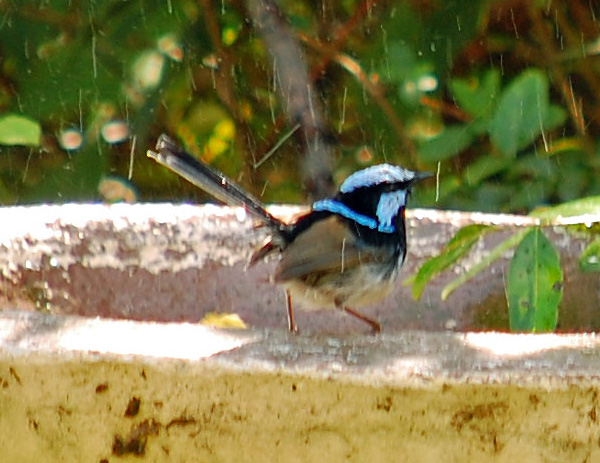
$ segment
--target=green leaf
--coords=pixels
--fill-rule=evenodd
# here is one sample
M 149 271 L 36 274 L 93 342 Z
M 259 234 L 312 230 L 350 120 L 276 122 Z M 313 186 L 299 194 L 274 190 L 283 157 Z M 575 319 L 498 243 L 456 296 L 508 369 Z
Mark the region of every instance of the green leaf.
M 510 170 L 509 177 L 510 180 L 526 177 L 529 177 L 534 180 L 543 180 L 549 183 L 557 179 L 560 167 L 559 169 L 556 160 L 553 160 L 546 156 L 541 156 L 534 152 L 520 154 L 517 159 L 512 159 L 513 163 Z
M 79 152 L 70 158 L 65 165 L 58 166 L 52 169 L 47 169 L 45 173 L 45 180 L 36 185 L 25 197 L 26 201 L 46 201 L 51 200 L 55 202 L 97 200 L 99 196 L 98 185 L 107 170 L 108 157 L 99 150 L 98 146 L 87 145 Z
M 548 97 L 548 80 L 546 74 L 536 68 L 524 72 L 511 83 L 502 94 L 490 125 L 490 136 L 493 143 L 503 154 L 510 157 L 515 156 L 518 150 L 527 146 L 533 142 L 540 133 L 554 127 L 562 120 L 561 115 L 556 108 L 550 109 Z
M 461 228 L 438 255 L 426 261 L 420 268 L 413 281 L 412 294 L 415 299 L 419 299 L 421 296 L 427 283 L 435 276 L 440 273 L 454 263 L 469 251 L 475 243 L 479 240 L 481 236 L 494 228 L 490 226 L 479 224 L 473 224 Z
M 584 144 L 582 140 L 576 137 L 564 137 L 557 140 L 554 140 L 549 150 L 546 154 L 549 156 L 564 154 L 585 153 L 585 149 Z
M 539 208 L 533 211 L 529 215 L 531 216 L 550 221 L 560 218 L 573 217 L 583 215 L 596 215 L 600 216 L 600 196 L 593 196 L 564 203 L 554 207 Z
M 561 126 L 564 124 L 567 118 L 567 113 L 565 109 L 560 106 L 554 105 L 550 105 L 547 116 L 544 122 L 544 130 L 552 130 Z
M 512 193 L 508 202 L 509 206 L 512 211 L 525 211 L 530 210 L 546 200 L 550 194 L 551 190 L 551 185 L 547 182 L 538 179 L 536 180 L 532 180 L 524 184 L 519 185 L 512 188 Z
M 584 272 L 600 272 L 600 238 L 598 238 L 591 243 L 589 245 L 582 253 L 579 260 L 579 268 Z
M 485 155 L 476 160 L 465 169 L 464 177 L 467 183 L 472 186 L 477 186 L 484 180 L 509 168 L 512 164 L 513 160 L 503 157 L 496 157 L 489 155 Z
M 391 81 L 399 82 L 407 78 L 417 65 L 416 54 L 410 45 L 403 41 L 394 41 L 389 44 L 386 59 L 386 65 L 383 71 L 383 75 L 387 77 Z
M 448 127 L 439 135 L 423 143 L 419 150 L 419 156 L 422 161 L 428 163 L 436 162 L 450 158 L 460 153 L 472 143 L 473 136 L 466 126 L 459 125 Z
M 38 122 L 26 116 L 15 114 L 7 114 L 0 117 L 0 144 L 7 145 L 22 145 L 39 146 L 41 134 L 41 127 Z
M 470 132 L 474 137 L 483 136 L 487 136 L 489 132 L 489 127 L 490 121 L 487 119 L 479 118 L 473 120 L 468 123 L 468 127 Z
M 491 114 L 495 100 L 498 96 L 500 83 L 500 74 L 498 70 L 492 69 L 485 74 L 482 79 L 453 79 L 450 83 L 450 87 L 459 106 L 469 114 L 475 118 L 483 117 L 486 118 Z
M 481 28 L 481 21 L 489 7 L 485 1 L 476 0 L 472 1 L 447 0 L 439 4 L 444 6 L 440 8 L 432 8 L 428 14 L 423 15 L 421 9 L 416 5 L 423 5 L 423 2 L 408 2 L 421 13 L 419 17 L 425 17 L 422 21 L 422 26 L 415 35 L 421 42 L 420 52 L 425 59 L 432 60 L 435 64 L 436 73 L 442 76 L 450 74 L 455 56 L 463 52 L 467 45 L 476 36 Z M 405 2 L 394 2 L 394 5 L 401 4 Z
M 441 296 L 442 300 L 446 300 L 451 293 L 460 286 L 472 278 L 478 273 L 489 266 L 489 265 L 502 256 L 505 252 L 518 244 L 529 231 L 529 227 L 515 234 L 498 245 L 493 250 L 470 269 L 448 284 L 442 291 Z
M 558 307 L 562 297 L 563 277 L 559 257 L 554 247 L 539 227 L 534 227 L 523 239 L 514 254 L 510 267 L 507 288 L 507 296 L 509 308 L 510 331 L 543 332 L 552 332 L 556 327 L 558 316 Z

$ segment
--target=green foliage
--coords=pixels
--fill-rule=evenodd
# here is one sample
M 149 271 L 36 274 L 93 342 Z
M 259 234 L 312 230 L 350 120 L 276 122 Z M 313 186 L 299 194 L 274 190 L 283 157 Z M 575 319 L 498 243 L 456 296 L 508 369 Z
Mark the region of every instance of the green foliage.
M 307 52 L 308 73 L 319 78 L 314 87 L 324 105 L 327 128 L 333 129 L 338 149 L 334 176 L 339 179 L 366 163 L 389 161 L 426 170 L 440 170 L 440 185 L 422 184 L 413 197 L 413 205 L 486 211 L 525 212 L 540 206 L 600 193 L 600 163 L 596 145 L 573 127 L 583 126 L 591 137 L 599 131 L 591 109 L 600 89 L 586 93 L 585 55 L 574 59 L 583 44 L 569 44 L 558 26 L 551 37 L 557 50 L 547 50 L 525 29 L 515 34 L 514 17 L 525 18 L 518 29 L 532 27 L 540 19 L 531 12 L 539 12 L 548 23 L 557 20 L 551 11 L 486 1 L 395 2 L 365 9 L 363 0 L 348 0 L 337 4 L 284 0 L 280 5 Z M 267 200 L 302 202 L 302 190 L 298 186 L 298 153 L 302 150 L 300 134 L 284 139 L 293 128 L 286 121 L 269 52 L 253 28 L 244 2 L 110 0 L 102 3 L 86 0 L 75 4 L 47 3 L 44 8 L 8 3 L 0 6 L 4 21 L 0 30 L 3 58 L 0 73 L 0 112 L 26 118 L 41 128 L 39 142 L 32 131 L 22 140 L 1 138 L 8 147 L 0 158 L 0 186 L 7 202 L 99 198 L 97 182 L 107 175 L 127 176 L 133 147 L 133 181 L 143 199 L 202 193 L 149 165 L 142 155 L 163 130 L 181 139 L 188 149 L 229 173 L 239 173 L 243 184 Z M 121 143 L 107 143 L 100 134 L 104 124 L 117 120 L 126 121 L 130 134 Z M 72 150 L 61 145 L 62 130 L 74 127 L 82 133 L 82 147 Z M 570 59 L 543 60 L 566 48 Z M 224 138 L 219 129 L 225 123 L 234 128 Z M 265 153 L 276 147 L 274 154 L 256 168 Z M 560 70 L 574 78 L 561 81 Z M 588 104 L 566 111 L 583 100 Z M 576 24 L 572 30 L 589 30 Z
M 468 281 L 481 271 L 487 268 L 495 261 L 503 256 L 508 251 L 520 243 L 523 238 L 527 233 L 528 230 L 523 230 L 516 233 L 493 248 L 487 255 L 483 257 L 467 271 L 462 274 L 450 283 L 442 290 L 441 295 L 442 299 L 446 300 L 450 294 L 460 286 Z
M 563 289 L 563 278 L 558 254 L 551 243 L 546 237 L 540 227 L 534 227 L 525 236 L 515 251 L 510 267 L 507 284 L 507 295 L 509 310 L 510 329 L 514 332 L 520 331 L 535 332 L 552 332 L 556 327 L 558 316 L 558 306 L 562 297 Z
M 447 127 L 436 137 L 428 140 L 421 145 L 419 153 L 421 159 L 425 162 L 432 163 L 444 160 L 450 158 L 459 154 L 473 142 L 475 135 L 468 126 L 459 125 Z
M 470 79 L 456 78 L 450 81 L 450 88 L 458 105 L 468 113 L 473 118 L 480 118 L 487 121 L 491 116 L 495 101 L 498 96 L 500 89 L 500 72 L 496 69 L 490 69 L 480 78 L 475 77 Z
M 503 155 L 514 157 L 520 149 L 525 148 L 535 141 L 538 136 L 564 123 L 566 116 L 565 112 L 559 107 L 550 107 L 549 100 L 547 75 L 538 69 L 531 69 L 524 72 L 512 81 L 501 94 L 496 108 L 490 121 L 489 129 L 491 141 Z
M 526 210 L 537 204 L 545 202 L 561 184 L 553 173 L 554 162 L 540 157 L 538 153 L 523 152 L 540 138 L 546 146 L 549 132 L 563 125 L 566 120 L 566 112 L 560 107 L 550 103 L 548 76 L 539 69 L 526 70 L 502 88 L 498 71 L 493 69 L 488 71 L 479 79 L 454 79 L 449 84 L 456 102 L 465 112 L 467 120 L 463 123 L 444 127 L 435 136 L 426 139 L 419 145 L 419 159 L 426 163 L 439 162 L 462 156 L 465 151 L 478 149 L 482 136 L 489 137 L 487 149 L 466 167 L 462 176 L 464 181 L 451 195 L 468 195 L 476 199 L 479 210 L 498 210 L 499 204 L 504 203 L 507 210 Z M 519 192 L 518 180 L 534 176 L 540 180 Z M 491 197 L 485 193 L 494 184 L 497 193 Z M 479 195 L 472 195 L 473 188 L 479 188 Z
M 149 123 L 155 117 L 159 93 L 171 80 L 170 68 L 178 65 L 163 45 L 169 37 L 175 37 L 175 47 L 198 10 L 192 2 L 180 1 L 168 5 L 162 2 L 95 2 L 86 0 L 70 7 L 60 2 L 38 9 L 33 5 L 1 5 L 4 22 L 0 30 L 3 59 L 2 73 L 4 85 L 0 87 L 0 108 L 11 115 L 0 120 L 0 142 L 11 147 L 0 154 L 0 185 L 6 193 L 2 199 L 8 202 L 87 200 L 100 198 L 99 182 L 107 173 L 118 171 L 122 177 L 126 176 L 132 140 L 136 139 L 140 152 L 148 141 Z M 103 126 L 114 121 L 125 121 L 129 134 L 115 145 L 102 136 Z M 61 139 L 64 130 L 74 128 L 81 133 L 81 144 L 67 148 Z M 34 148 L 22 149 L 16 145 L 27 145 Z
M 438 274 L 443 271 L 462 257 L 471 249 L 474 244 L 478 242 L 482 235 L 492 230 L 494 228 L 485 225 L 473 224 L 460 229 L 444 248 L 439 255 L 425 262 L 414 277 L 407 280 L 407 283 L 412 283 L 412 292 L 415 299 L 419 299 L 424 290 L 427 283 Z
M 468 270 L 445 286 L 440 295 L 444 301 L 453 291 L 487 268 L 512 248 L 517 247 L 510 264 L 507 298 L 511 331 L 554 331 L 558 318 L 558 308 L 563 292 L 562 272 L 558 254 L 539 226 L 529 226 L 517 231 L 500 243 Z M 460 229 L 438 256 L 433 257 L 423 263 L 416 276 L 405 281 L 413 284 L 413 296 L 417 299 L 421 296 L 427 283 L 437 275 L 463 258 L 468 252 L 486 233 L 500 230 L 502 228 L 473 224 Z M 530 217 L 539 219 L 542 224 L 550 226 L 557 223 L 585 224 L 590 221 L 596 222 L 600 216 L 600 197 L 589 197 L 552 207 L 539 208 L 531 212 Z M 595 238 L 582 253 L 579 260 L 580 270 L 587 272 L 600 272 L 600 239 Z M 588 224 L 583 228 L 591 234 L 596 233 Z
M 600 196 L 593 196 L 571 201 L 552 207 L 542 207 L 536 209 L 529 214 L 532 216 L 550 222 L 559 219 L 563 219 L 588 215 L 595 217 L 600 216 Z
M 600 238 L 598 238 L 588 245 L 588 246 L 582 253 L 579 260 L 579 266 L 582 271 L 587 272 L 600 272 Z
M 39 123 L 25 116 L 14 114 L 8 114 L 0 116 L 0 144 L 7 145 L 25 145 L 38 146 L 40 142 L 41 130 Z

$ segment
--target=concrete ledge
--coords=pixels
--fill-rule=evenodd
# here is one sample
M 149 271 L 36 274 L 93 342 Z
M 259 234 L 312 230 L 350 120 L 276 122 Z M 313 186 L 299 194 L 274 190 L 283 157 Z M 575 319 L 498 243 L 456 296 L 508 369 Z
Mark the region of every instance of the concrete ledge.
M 445 243 L 460 226 L 476 221 L 507 226 L 507 231 L 487 235 L 460 266 L 434 282 L 420 301 L 412 301 L 409 288 L 399 285 L 392 298 L 366 312 L 382 321 L 384 333 L 378 336 L 365 335 L 352 319 L 338 313 L 297 313 L 301 335 L 286 333 L 282 294 L 267 281 L 272 261 L 246 271 L 244 261 L 262 235 L 239 209 L 162 205 L 64 205 L 0 209 L 0 391 L 0 462 L 113 462 L 142 459 L 146 461 L 269 462 L 375 461 L 414 462 L 600 462 L 600 340 L 595 334 L 517 335 L 452 331 L 506 326 L 503 273 L 509 255 L 443 302 L 439 298 L 439 289 L 517 227 L 535 222 L 523 217 L 413 210 L 409 216 L 409 257 L 403 273 L 407 276 Z M 590 237 L 556 228 L 547 231 L 560 252 L 567 283 L 559 319 L 562 330 L 592 331 L 600 325 L 597 313 L 600 283 L 598 274 L 581 274 L 576 259 Z M 210 329 L 197 323 L 208 312 L 237 312 L 251 329 L 228 331 Z M 278 208 L 281 215 L 297 212 L 298 208 Z
M 264 238 L 264 230 L 256 229 L 242 210 L 222 207 L 161 204 L 131 205 L 71 205 L 0 208 L 0 309 L 19 309 L 45 311 L 53 313 L 144 320 L 198 322 L 209 312 L 235 312 L 249 325 L 256 328 L 283 328 L 287 325 L 282 291 L 268 281 L 274 262 L 265 262 L 249 269 L 244 266 L 254 246 Z M 408 213 L 409 247 L 407 261 L 401 272 L 398 286 L 389 298 L 376 306 L 365 309 L 365 313 L 380 320 L 386 332 L 393 333 L 408 329 L 427 330 L 455 329 L 459 331 L 507 328 L 504 274 L 510 253 L 455 292 L 445 301 L 440 300 L 440 291 L 450 281 L 480 260 L 485 253 L 520 226 L 535 223 L 533 219 L 515 216 L 426 210 L 415 210 Z M 547 231 L 559 250 L 567 282 L 559 316 L 559 329 L 566 331 L 587 331 L 600 329 L 600 320 L 595 310 L 599 301 L 600 275 L 579 272 L 577 258 L 591 239 L 588 234 L 574 233 L 557 227 Z M 487 235 L 459 265 L 434 280 L 419 301 L 414 301 L 409 288 L 400 282 L 414 272 L 424 260 L 436 254 L 460 227 L 470 223 L 502 224 L 504 231 Z M 327 311 L 308 313 L 298 310 L 296 315 L 299 327 L 306 332 L 348 334 L 367 331 L 364 325 L 343 314 Z M 273 212 L 287 217 L 298 212 L 298 207 L 276 207 Z
M 527 335 L 411 332 L 373 337 L 292 336 L 284 332 L 217 331 L 191 324 L 168 324 L 94 319 L 13 312 L 0 316 L 0 447 L 6 462 L 114 462 L 135 454 L 144 461 L 321 462 L 326 452 L 328 461 L 497 462 L 529 461 L 597 461 L 600 457 L 600 339 L 594 335 Z

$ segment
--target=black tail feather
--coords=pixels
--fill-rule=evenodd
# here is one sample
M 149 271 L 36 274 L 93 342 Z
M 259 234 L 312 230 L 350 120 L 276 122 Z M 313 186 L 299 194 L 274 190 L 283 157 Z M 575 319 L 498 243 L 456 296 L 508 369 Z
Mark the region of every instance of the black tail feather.
M 233 206 L 243 207 L 256 218 L 272 228 L 283 232 L 288 227 L 282 221 L 270 214 L 262 203 L 222 173 L 197 159 L 182 149 L 167 135 L 162 134 L 157 141 L 156 148 L 158 152 L 148 151 L 147 155 L 156 161 L 205 191 L 221 202 Z

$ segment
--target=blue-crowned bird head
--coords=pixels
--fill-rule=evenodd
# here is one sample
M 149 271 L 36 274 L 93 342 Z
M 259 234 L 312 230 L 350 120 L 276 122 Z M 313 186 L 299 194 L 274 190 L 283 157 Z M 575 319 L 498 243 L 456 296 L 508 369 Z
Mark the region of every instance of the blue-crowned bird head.
M 341 185 L 338 193 L 334 199 L 317 202 L 312 208 L 319 210 L 328 210 L 344 216 L 356 222 L 360 225 L 386 233 L 392 233 L 396 232 L 398 218 L 404 219 L 404 210 L 411 187 L 416 182 L 432 175 L 430 173 L 413 171 L 397 166 L 386 164 L 379 164 L 356 172 L 349 176 Z
M 401 189 L 403 186 L 408 187 L 421 173 L 413 171 L 397 166 L 386 164 L 380 164 L 363 169 L 352 174 L 341 184 L 339 191 L 344 194 L 352 192 L 359 189 L 374 188 L 387 185 L 394 186 L 394 189 Z

